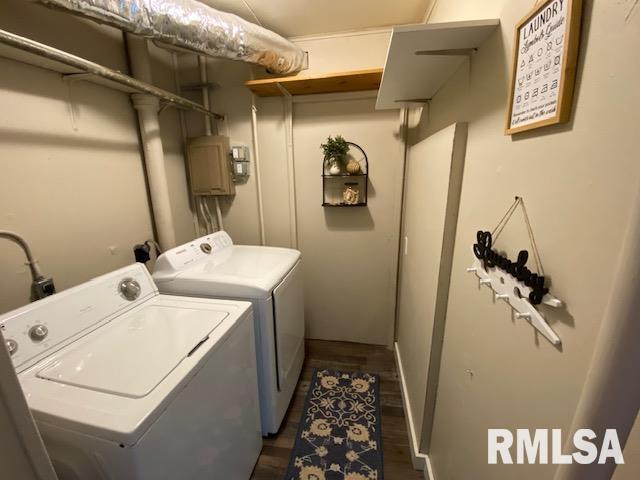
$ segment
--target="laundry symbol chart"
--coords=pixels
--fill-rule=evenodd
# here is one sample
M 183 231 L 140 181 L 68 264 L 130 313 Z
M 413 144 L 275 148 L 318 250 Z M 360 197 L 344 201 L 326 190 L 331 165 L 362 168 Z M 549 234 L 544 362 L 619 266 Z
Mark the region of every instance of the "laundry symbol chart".
M 540 12 L 544 11 L 541 6 L 516 29 L 518 42 L 516 46 L 510 99 L 514 111 L 510 118 L 511 126 L 509 133 L 514 133 L 515 124 L 541 126 L 545 120 L 561 121 L 558 114 L 560 97 L 564 91 L 563 79 L 567 74 L 566 67 L 573 57 L 572 50 L 565 48 L 565 42 L 572 37 L 568 29 L 575 23 L 570 17 L 570 13 L 567 9 L 568 2 L 553 0 L 559 11 L 549 11 L 552 18 L 541 19 Z

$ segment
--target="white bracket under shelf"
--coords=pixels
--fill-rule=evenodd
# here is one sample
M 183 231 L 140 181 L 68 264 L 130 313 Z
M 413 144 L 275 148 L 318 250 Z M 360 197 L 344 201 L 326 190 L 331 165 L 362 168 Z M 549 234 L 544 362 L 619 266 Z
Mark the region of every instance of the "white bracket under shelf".
M 548 340 L 554 345 L 561 345 L 561 340 L 542 315 L 528 299 L 532 289 L 509 274 L 497 267 L 491 268 L 487 271 L 479 259 L 475 258 L 473 265 L 466 271 L 477 275 L 480 285 L 485 285 L 493 290 L 495 300 L 504 300 L 515 312 L 515 319 L 525 319 Z M 555 308 L 561 308 L 565 303 L 548 293 L 544 297 L 542 303 Z

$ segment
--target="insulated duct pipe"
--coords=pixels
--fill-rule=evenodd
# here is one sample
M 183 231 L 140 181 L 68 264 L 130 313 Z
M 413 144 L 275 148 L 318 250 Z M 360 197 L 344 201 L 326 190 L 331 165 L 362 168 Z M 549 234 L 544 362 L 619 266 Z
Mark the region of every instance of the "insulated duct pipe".
M 176 245 L 175 229 L 173 221 L 167 177 L 165 166 L 162 139 L 160 134 L 159 113 L 159 99 L 149 94 L 132 94 L 133 105 L 137 112 L 147 174 L 153 214 L 159 242 L 163 250 L 167 250 Z M 127 44 L 133 77 L 150 84 L 152 79 L 147 40 L 143 38 L 127 35 Z
M 242 61 L 263 66 L 271 72 L 278 74 L 291 74 L 307 68 L 307 53 L 276 33 L 242 19 L 235 15 L 219 11 L 196 0 L 39 0 L 39 2 L 51 7 L 57 8 L 113 26 L 121 30 L 204 55 Z

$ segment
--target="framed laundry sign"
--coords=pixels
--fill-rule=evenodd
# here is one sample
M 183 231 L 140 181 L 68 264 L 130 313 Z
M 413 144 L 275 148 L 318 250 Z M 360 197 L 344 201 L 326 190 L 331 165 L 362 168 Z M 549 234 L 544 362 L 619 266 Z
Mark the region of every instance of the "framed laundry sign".
M 541 127 L 570 121 L 579 44 L 582 7 L 582 0 L 542 0 L 516 25 L 509 105 L 505 134 L 512 134 Z

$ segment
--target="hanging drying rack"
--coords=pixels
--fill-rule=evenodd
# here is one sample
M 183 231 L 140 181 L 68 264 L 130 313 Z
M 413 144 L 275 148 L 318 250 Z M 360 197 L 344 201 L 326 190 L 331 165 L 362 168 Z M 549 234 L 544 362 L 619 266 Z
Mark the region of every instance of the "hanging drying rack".
M 80 81 L 86 81 L 130 94 L 135 93 L 143 93 L 151 95 L 160 99 L 162 108 L 170 106 L 182 109 L 195 111 L 219 120 L 225 119 L 223 115 L 214 112 L 192 101 L 104 66 L 66 52 L 4 30 L 0 30 L 0 57 L 7 58 L 59 73 L 67 80 Z

